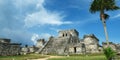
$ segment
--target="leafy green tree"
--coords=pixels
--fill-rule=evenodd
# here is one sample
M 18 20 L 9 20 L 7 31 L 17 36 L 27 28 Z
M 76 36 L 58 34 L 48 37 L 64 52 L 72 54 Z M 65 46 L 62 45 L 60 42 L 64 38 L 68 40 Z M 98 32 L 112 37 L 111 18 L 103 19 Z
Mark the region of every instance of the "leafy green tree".
M 112 11 L 120 9 L 118 8 L 120 7 L 116 6 L 115 0 L 93 0 L 93 2 L 91 4 L 90 9 L 89 9 L 91 13 L 101 12 L 100 13 L 100 18 L 103 24 L 104 28 L 104 30 L 106 38 L 107 46 L 109 46 L 108 35 L 106 25 L 106 19 L 110 18 L 109 17 L 109 15 L 104 12 L 108 11 Z
M 113 58 L 116 54 L 116 52 L 110 47 L 106 47 L 108 48 L 104 48 L 104 53 L 106 57 L 108 60 L 112 60 Z

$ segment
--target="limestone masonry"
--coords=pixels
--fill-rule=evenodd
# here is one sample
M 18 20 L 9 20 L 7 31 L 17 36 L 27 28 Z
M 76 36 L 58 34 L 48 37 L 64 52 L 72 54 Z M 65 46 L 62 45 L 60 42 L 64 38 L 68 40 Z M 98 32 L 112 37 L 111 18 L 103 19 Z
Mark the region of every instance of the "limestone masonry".
M 59 55 L 64 54 L 64 55 L 71 54 L 77 54 L 92 53 L 98 53 L 102 51 L 100 45 L 99 44 L 99 40 L 94 36 L 96 35 L 92 34 L 85 35 L 83 39 L 79 39 L 79 32 L 74 29 L 70 29 L 72 30 L 65 30 L 59 31 L 58 37 L 50 37 L 48 42 L 45 44 L 44 45 L 41 49 L 38 50 L 39 53 L 44 54 L 61 54 Z
M 71 30 L 62 30 L 58 32 L 58 37 L 55 37 L 51 36 L 48 41 L 49 42 L 44 43 L 43 38 L 40 42 L 40 39 L 37 44 L 37 46 L 41 46 L 40 47 L 36 52 L 38 53 L 45 54 L 57 54 L 62 55 L 75 54 L 79 54 L 94 53 L 99 53 L 103 52 L 103 47 L 107 46 L 105 45 L 107 44 L 103 42 L 103 46 L 100 46 L 99 44 L 99 40 L 94 34 L 90 34 L 84 35 L 83 39 L 79 39 L 79 33 L 78 31 L 74 29 L 69 29 Z M 111 42 L 110 47 L 114 48 L 112 49 L 120 53 L 120 44 L 117 44 L 112 43 Z
M 99 53 L 103 52 L 103 48 L 104 48 L 108 45 L 104 42 L 103 42 L 101 47 L 99 44 L 99 39 L 93 34 L 88 34 L 83 36 L 83 39 L 80 39 L 79 37 L 79 33 L 78 31 L 74 29 L 69 29 L 71 30 L 62 30 L 58 32 L 58 36 L 56 37 L 51 36 L 48 40 L 47 42 L 45 39 L 38 39 L 36 45 L 31 46 L 25 45 L 24 47 L 20 47 L 21 44 L 17 43 L 13 43 L 9 42 L 11 41 L 10 39 L 0 38 L 0 56 L 18 55 L 21 54 L 35 53 L 46 54 L 52 54 L 63 55 L 76 54 L 80 54 L 95 53 Z M 120 54 L 120 44 L 116 44 L 111 42 L 108 43 L 110 43 L 110 47 L 115 51 Z
M 6 56 L 15 55 L 19 55 L 20 53 L 20 45 L 22 44 L 16 43 L 10 43 L 10 39 L 0 38 L 0 56 Z

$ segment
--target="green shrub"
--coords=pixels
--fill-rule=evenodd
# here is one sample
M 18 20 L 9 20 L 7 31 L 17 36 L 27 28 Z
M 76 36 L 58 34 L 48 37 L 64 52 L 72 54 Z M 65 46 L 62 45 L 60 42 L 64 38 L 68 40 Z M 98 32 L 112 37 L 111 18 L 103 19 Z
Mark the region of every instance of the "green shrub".
M 108 48 L 104 48 L 104 53 L 107 59 L 108 60 L 112 60 L 112 59 L 116 54 L 114 50 L 110 47 L 106 47 Z

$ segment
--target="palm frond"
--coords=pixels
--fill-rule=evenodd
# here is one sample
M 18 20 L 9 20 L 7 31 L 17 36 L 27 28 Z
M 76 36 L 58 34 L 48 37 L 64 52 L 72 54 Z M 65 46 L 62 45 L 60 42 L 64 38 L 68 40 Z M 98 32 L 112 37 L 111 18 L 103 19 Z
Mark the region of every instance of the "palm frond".
M 105 20 L 109 19 L 110 16 L 108 14 L 104 14 L 104 16 Z
M 100 11 L 100 5 L 101 1 L 99 0 L 94 0 L 91 4 L 89 11 L 92 13 L 94 13 L 98 11 Z
M 93 2 L 91 4 L 89 11 L 92 13 L 96 13 L 97 11 L 106 10 L 107 11 L 112 10 L 116 10 L 120 9 L 120 7 L 116 6 L 115 0 L 93 0 Z

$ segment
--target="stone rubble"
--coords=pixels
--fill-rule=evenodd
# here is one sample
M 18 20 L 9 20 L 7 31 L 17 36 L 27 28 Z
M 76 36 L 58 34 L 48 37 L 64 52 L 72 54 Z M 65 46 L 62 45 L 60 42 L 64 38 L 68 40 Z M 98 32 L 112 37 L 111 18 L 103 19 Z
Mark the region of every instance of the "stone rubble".
M 22 44 L 16 43 L 10 43 L 10 39 L 0 38 L 0 56 L 5 56 L 18 55 L 20 54 L 20 45 Z

